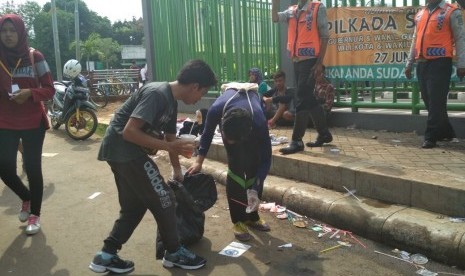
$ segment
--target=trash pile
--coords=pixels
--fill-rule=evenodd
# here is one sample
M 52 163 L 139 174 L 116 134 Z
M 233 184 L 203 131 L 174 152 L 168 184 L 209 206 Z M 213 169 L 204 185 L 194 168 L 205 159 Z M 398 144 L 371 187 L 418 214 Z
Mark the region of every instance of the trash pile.
M 277 205 L 273 202 L 268 203 L 263 203 L 259 205 L 259 210 L 263 212 L 269 211 L 267 212 L 275 213 L 277 218 L 282 220 L 286 219 L 294 226 L 300 228 L 305 228 L 317 233 L 318 238 L 329 237 L 327 239 L 336 240 L 337 245 L 330 247 L 320 251 L 320 254 L 342 247 L 350 247 L 354 244 L 358 244 L 366 249 L 368 247 L 365 245 L 352 234 L 352 232 L 335 228 L 324 224 L 317 223 L 312 219 L 292 211 L 283 206 Z
M 277 137 L 276 135 L 272 134 L 270 134 L 271 144 L 273 146 L 279 145 L 283 144 L 288 143 L 289 139 L 287 137 L 283 136 L 281 136 Z
M 336 241 L 336 245 L 331 246 L 320 251 L 318 253 L 323 254 L 339 248 L 349 248 L 357 245 L 367 249 L 369 248 L 352 234 L 350 231 L 340 229 L 319 223 L 312 219 L 292 211 L 283 206 L 278 205 L 274 202 L 264 202 L 259 205 L 259 211 L 272 213 L 279 219 L 286 220 L 294 226 L 298 228 L 304 228 L 317 233 L 318 238 Z M 406 262 L 414 266 L 417 274 L 424 276 L 434 276 L 444 273 L 431 271 L 422 266 L 428 263 L 428 258 L 420 253 L 412 254 L 406 251 L 394 249 L 391 254 L 386 253 L 375 250 L 374 252 L 378 254 L 396 259 L 400 261 Z M 344 187 L 347 191 L 346 196 L 350 196 L 357 200 L 361 200 L 355 196 L 355 190 L 349 190 Z M 280 249 L 293 247 L 292 246 L 291 242 L 277 247 Z M 457 274 L 453 274 L 447 273 L 450 275 L 459 275 Z

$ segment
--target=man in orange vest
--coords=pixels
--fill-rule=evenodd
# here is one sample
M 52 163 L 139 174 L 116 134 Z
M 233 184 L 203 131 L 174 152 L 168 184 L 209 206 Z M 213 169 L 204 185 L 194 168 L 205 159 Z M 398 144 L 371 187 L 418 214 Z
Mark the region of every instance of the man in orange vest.
M 427 6 L 419 11 L 415 17 L 415 28 L 410 51 L 405 70 L 405 74 L 408 79 L 412 79 L 412 71 L 413 63 L 416 62 L 416 72 L 421 92 L 421 96 L 428 111 L 428 116 L 424 139 L 422 148 L 433 148 L 437 146 L 436 141 L 450 141 L 456 137 L 453 129 L 449 121 L 447 110 L 447 99 L 453 66 L 452 65 L 452 60 L 455 48 L 457 60 L 456 72 L 461 81 L 465 75 L 465 30 L 463 24 L 463 17 L 461 11 L 456 7 L 442 0 L 427 0 Z
M 311 147 L 318 147 L 333 140 L 332 136 L 328 129 L 324 110 L 314 95 L 315 81 L 315 77 L 321 75 L 323 71 L 323 60 L 326 50 L 329 37 L 329 31 L 325 6 L 319 2 L 313 2 L 310 0 L 300 0 L 298 5 L 291 6 L 286 10 L 282 12 L 277 12 L 280 5 L 280 0 L 272 0 L 272 18 L 273 22 L 288 22 L 288 40 L 287 47 L 290 53 L 290 57 L 294 63 L 294 69 L 297 85 L 295 104 L 296 108 L 296 115 L 293 129 L 292 140 L 288 147 L 280 149 L 281 154 L 291 154 L 304 150 L 304 145 L 302 141 L 310 116 L 318 133 L 316 141 L 307 143 L 306 146 Z

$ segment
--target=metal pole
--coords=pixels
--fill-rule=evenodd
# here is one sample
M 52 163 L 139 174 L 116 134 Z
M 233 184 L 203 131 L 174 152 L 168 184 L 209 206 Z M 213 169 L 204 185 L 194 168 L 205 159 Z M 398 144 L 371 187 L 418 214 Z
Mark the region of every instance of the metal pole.
M 58 35 L 57 18 L 55 0 L 51 0 L 52 21 L 53 34 L 54 46 L 55 54 L 55 58 L 57 74 L 57 78 L 60 82 L 62 79 L 61 57 L 60 50 L 59 39 Z
M 152 1 L 146 0 L 142 0 L 142 5 L 144 28 L 145 43 L 146 55 L 147 68 L 146 77 L 146 82 L 157 80 L 159 79 L 157 75 L 155 58 L 160 58 L 155 55 L 155 46 L 158 42 L 153 26 L 152 5 Z
M 80 26 L 79 15 L 78 4 L 79 0 L 75 0 L 75 32 L 76 50 L 76 60 L 80 61 L 81 58 L 80 53 L 80 31 L 79 24 Z

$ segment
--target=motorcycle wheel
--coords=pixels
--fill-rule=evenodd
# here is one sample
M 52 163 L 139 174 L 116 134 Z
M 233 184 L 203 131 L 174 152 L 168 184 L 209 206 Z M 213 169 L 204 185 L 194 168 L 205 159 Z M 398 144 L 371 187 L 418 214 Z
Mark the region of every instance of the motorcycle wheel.
M 88 138 L 94 134 L 97 128 L 98 124 L 97 116 L 93 110 L 87 108 L 79 109 L 79 116 L 77 116 L 77 112 L 75 111 L 66 118 L 65 123 L 65 127 L 66 131 L 71 138 L 77 140 L 84 140 Z M 76 118 L 79 117 L 79 120 Z
M 51 124 L 52 128 L 56 130 L 57 129 L 61 126 L 61 124 L 59 120 L 60 119 L 55 116 L 52 116 L 49 114 Z M 54 103 L 53 100 L 49 102 L 47 106 L 48 112 L 49 113 L 54 114 L 58 109 L 58 107 L 55 102 Z

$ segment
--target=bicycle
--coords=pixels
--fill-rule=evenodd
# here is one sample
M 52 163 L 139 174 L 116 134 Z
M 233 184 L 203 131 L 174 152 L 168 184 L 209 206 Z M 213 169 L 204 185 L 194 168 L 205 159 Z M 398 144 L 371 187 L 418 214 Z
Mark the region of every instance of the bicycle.
M 95 105 L 100 108 L 101 108 L 105 107 L 108 103 L 109 101 L 108 94 L 102 87 L 98 86 L 96 87 L 92 87 L 90 90 L 90 101 Z

